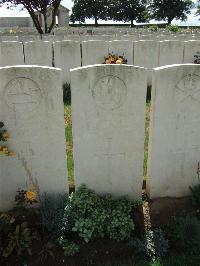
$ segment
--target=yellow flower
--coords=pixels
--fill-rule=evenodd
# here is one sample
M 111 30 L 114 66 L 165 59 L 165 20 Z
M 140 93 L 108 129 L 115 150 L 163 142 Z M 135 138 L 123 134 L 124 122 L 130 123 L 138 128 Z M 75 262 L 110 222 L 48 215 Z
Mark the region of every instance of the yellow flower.
M 3 132 L 2 137 L 7 140 L 8 138 L 9 140 L 10 136 L 8 132 Z
M 28 190 L 25 195 L 27 201 L 30 203 L 36 202 L 37 196 L 37 192 L 33 190 Z

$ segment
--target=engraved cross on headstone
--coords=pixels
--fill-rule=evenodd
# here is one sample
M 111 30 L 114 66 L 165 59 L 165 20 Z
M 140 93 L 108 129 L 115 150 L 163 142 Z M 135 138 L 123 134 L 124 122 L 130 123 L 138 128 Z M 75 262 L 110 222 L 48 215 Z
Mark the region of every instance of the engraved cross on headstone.
M 198 84 L 200 83 L 200 76 L 192 74 L 189 74 L 183 78 L 176 86 L 176 90 L 180 92 L 181 92 L 182 96 L 182 101 L 187 100 L 185 99 L 190 98 L 195 101 L 199 103 L 200 103 L 200 99 L 199 95 L 197 95 L 200 89 Z
M 111 152 L 112 140 L 112 138 L 108 138 L 106 139 L 107 141 L 107 145 L 106 152 L 101 154 L 95 154 L 95 156 L 100 157 L 100 160 L 103 156 L 105 159 L 105 157 L 107 158 L 106 162 L 107 176 L 108 178 L 111 177 L 111 173 L 112 167 L 111 161 L 117 158 L 118 157 L 124 158 L 125 156 L 125 152 Z

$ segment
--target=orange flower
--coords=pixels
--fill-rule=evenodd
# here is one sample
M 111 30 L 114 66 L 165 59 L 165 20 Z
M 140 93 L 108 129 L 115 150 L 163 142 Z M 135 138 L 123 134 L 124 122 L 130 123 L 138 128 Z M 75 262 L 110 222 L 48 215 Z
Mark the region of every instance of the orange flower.
M 34 190 L 28 190 L 25 195 L 25 197 L 27 201 L 28 202 L 32 204 L 34 202 L 36 202 L 37 196 L 37 192 Z
M 9 139 L 10 137 L 9 133 L 8 132 L 4 132 L 2 135 L 3 138 L 5 139 Z

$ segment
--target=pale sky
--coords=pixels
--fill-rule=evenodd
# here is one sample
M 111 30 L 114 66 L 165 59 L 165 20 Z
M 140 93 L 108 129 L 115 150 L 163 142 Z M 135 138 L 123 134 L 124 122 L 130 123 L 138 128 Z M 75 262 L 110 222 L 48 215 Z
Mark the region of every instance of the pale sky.
M 62 3 L 62 4 L 71 10 L 71 9 L 73 5 L 72 1 L 70 0 L 63 0 Z
M 6 6 L 2 6 L 4 7 L 0 7 L 0 17 L 11 17 L 9 16 L 20 17 L 29 16 L 28 12 L 25 10 L 21 10 L 21 8 L 19 7 L 12 10 L 6 8 Z M 73 2 L 70 0 L 63 0 L 61 3 L 69 9 L 71 10 L 73 5 Z
M 25 10 L 19 10 L 22 8 L 16 8 L 13 10 L 8 9 L 5 7 L 0 7 L 0 17 L 9 17 L 13 16 L 14 17 L 18 17 L 29 16 L 28 12 Z M 199 17 L 195 17 L 194 15 L 195 11 L 192 11 L 192 15 L 191 13 L 188 17 L 187 25 L 198 25 L 200 24 Z M 61 4 L 65 6 L 69 9 L 71 10 L 73 5 L 73 4 L 72 0 L 62 0 Z M 175 22 L 176 24 L 180 24 L 182 25 L 186 24 L 184 22 L 182 23 Z M 100 20 L 100 23 L 107 23 L 105 22 L 101 22 Z M 196 0 L 193 0 L 193 2 L 196 2 Z M 87 24 L 88 22 L 88 20 L 86 20 Z M 91 20 L 89 21 L 90 23 L 91 21 Z

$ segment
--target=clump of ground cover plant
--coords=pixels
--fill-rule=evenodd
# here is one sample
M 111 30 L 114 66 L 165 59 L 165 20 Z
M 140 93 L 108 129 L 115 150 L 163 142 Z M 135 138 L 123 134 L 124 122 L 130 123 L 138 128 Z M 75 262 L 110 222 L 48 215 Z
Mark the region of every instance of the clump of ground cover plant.
M 166 235 L 162 229 L 160 228 L 155 228 L 154 230 L 150 230 L 146 232 L 146 233 L 141 239 L 139 238 L 135 238 L 131 239 L 130 244 L 131 245 L 135 248 L 138 253 L 142 253 L 146 255 L 152 259 L 164 257 L 166 256 L 169 250 L 169 241 L 166 236 Z
M 31 188 L 27 190 L 18 190 L 15 199 L 15 207 L 11 211 L 0 214 L 0 255 L 6 258 L 15 253 L 18 255 L 22 255 L 25 253 L 31 254 L 32 234 L 27 217 L 32 216 L 33 212 L 32 210 L 28 208 L 31 204 L 37 203 L 37 193 L 34 188 Z
M 75 242 L 68 239 L 68 235 L 72 233 L 76 234 L 87 243 L 95 238 L 107 238 L 119 241 L 125 240 L 130 238 L 135 226 L 131 214 L 132 210 L 139 205 L 125 198 L 113 199 L 111 195 L 99 196 L 93 191 L 82 185 L 76 192 L 71 194 L 70 197 L 53 195 L 44 195 L 41 199 L 40 210 L 41 224 L 44 231 L 47 231 L 53 235 L 57 242 L 62 248 L 65 255 L 72 256 L 79 252 L 79 247 Z
M 27 254 L 31 261 L 33 254 L 38 257 L 39 265 L 45 264 L 49 259 L 54 261 L 56 256 L 62 257 L 67 261 L 73 259 L 68 257 L 76 256 L 74 259 L 81 257 L 84 249 L 89 248 L 100 241 L 108 241 L 114 245 L 124 245 L 133 252 L 133 256 L 137 256 L 146 261 L 144 265 L 170 265 L 168 261 L 172 262 L 171 250 L 177 252 L 177 257 L 184 252 L 193 256 L 195 261 L 198 254 L 200 239 L 200 222 L 198 217 L 188 214 L 187 217 L 175 217 L 171 225 L 163 228 L 151 228 L 138 234 L 135 230 L 138 226 L 134 219 L 136 208 L 138 209 L 138 203 L 131 201 L 124 197 L 115 199 L 110 195 L 100 196 L 85 186 L 82 186 L 69 196 L 65 195 L 45 194 L 38 196 L 38 192 L 33 188 L 25 190 L 18 190 L 15 199 L 16 206 L 12 211 L 0 214 L 0 264 L 4 265 L 11 256 L 24 258 Z M 41 246 L 39 252 L 34 253 L 35 246 Z M 89 256 L 94 264 L 95 258 Z
M 198 253 L 200 249 L 200 220 L 195 216 L 190 215 L 192 216 L 187 215 L 186 217 L 182 217 L 175 219 L 174 223 L 171 226 L 171 238 L 174 244 L 177 249 L 180 249 L 180 247 L 183 252 L 189 252 L 192 254 L 198 254 Z
M 77 233 L 79 237 L 83 239 L 86 243 L 96 238 L 109 238 L 117 241 L 121 241 L 130 238 L 132 233 L 134 229 L 134 224 L 133 220 L 131 216 L 131 212 L 134 206 L 134 203 L 125 198 L 114 200 L 111 195 L 107 195 L 103 197 L 97 195 L 94 191 L 90 190 L 85 186 L 83 184 L 76 192 L 71 194 L 66 203 L 64 210 L 62 232 L 58 240 L 59 245 L 62 247 L 65 255 L 70 256 L 75 255 L 79 250 L 78 245 L 74 242 L 67 239 L 68 234 L 71 232 Z
M 62 228 L 63 235 L 67 234 L 70 230 L 77 233 L 86 242 L 88 242 L 96 237 L 104 238 L 105 237 L 118 241 L 129 239 L 134 229 L 134 224 L 133 220 L 131 216 L 131 212 L 135 204 L 129 200 L 125 198 L 114 200 L 111 195 L 108 195 L 103 197 L 99 196 L 91 190 L 82 185 L 77 191 L 70 196 L 65 208 L 63 230 Z

